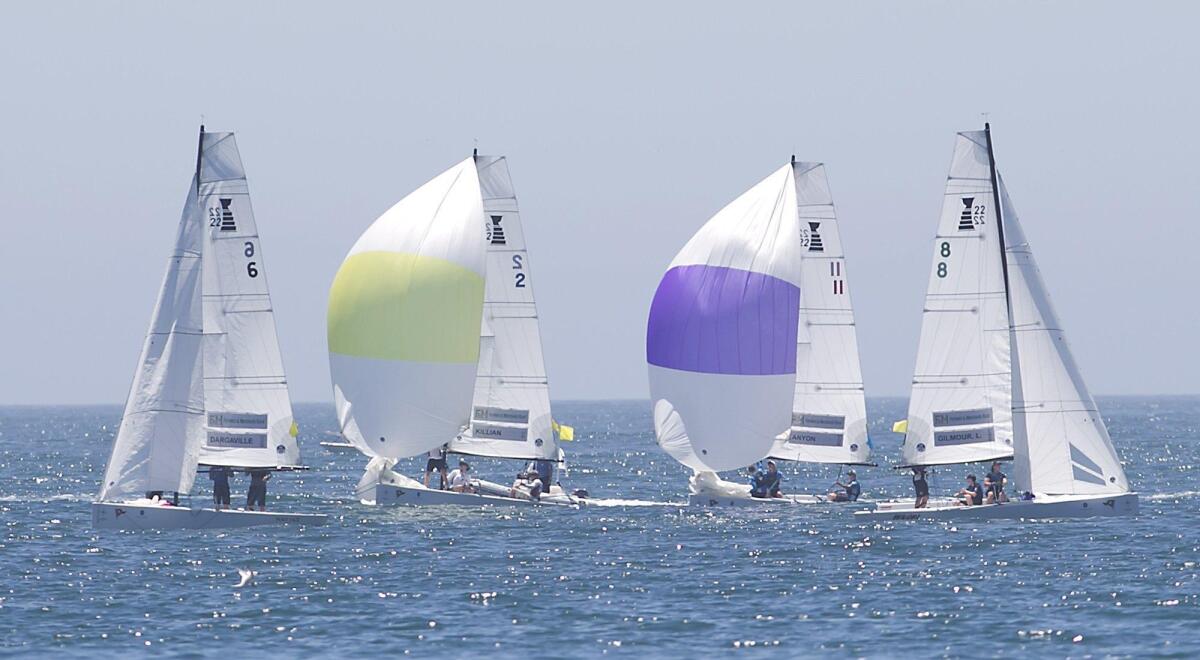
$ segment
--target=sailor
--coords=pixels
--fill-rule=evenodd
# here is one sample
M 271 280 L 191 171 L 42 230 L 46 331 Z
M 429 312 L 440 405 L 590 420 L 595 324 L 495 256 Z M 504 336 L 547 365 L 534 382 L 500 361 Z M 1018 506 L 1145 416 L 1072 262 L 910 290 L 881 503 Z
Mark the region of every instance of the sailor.
M 766 470 L 762 477 L 763 485 L 767 497 L 776 498 L 782 497 L 781 488 L 782 475 L 778 471 L 776 463 L 772 460 L 768 460 Z
M 984 496 L 983 489 L 978 483 L 974 474 L 967 475 L 967 485 L 957 493 L 961 505 L 970 506 L 982 504 Z
M 550 488 L 553 483 L 554 467 L 554 461 L 543 459 L 534 460 L 534 468 L 542 482 L 545 491 L 549 492 Z
M 857 500 L 861 494 L 861 487 L 857 481 L 856 477 L 856 473 L 853 469 L 848 471 L 848 478 L 847 482 L 843 484 L 840 480 L 834 484 L 841 488 L 842 492 L 832 492 L 828 494 L 828 501 L 833 502 L 853 502 Z
M 984 487 L 986 490 L 986 500 L 989 504 L 1009 501 L 1004 491 L 1007 480 L 1006 476 L 1001 470 L 1001 463 L 998 461 L 994 461 L 991 467 L 991 471 L 985 476 L 984 483 Z
M 924 508 L 928 506 L 929 488 L 926 475 L 926 470 L 924 466 L 912 466 L 912 480 L 915 492 L 915 503 L 914 508 Z
M 270 470 L 266 469 L 256 468 L 248 471 L 251 478 L 251 482 L 248 491 L 246 510 L 253 510 L 256 505 L 259 511 L 265 511 L 265 505 L 267 490 L 267 482 L 270 478 L 271 474 Z
M 223 466 L 212 466 L 209 470 L 209 477 L 213 483 L 213 496 L 216 509 L 221 510 L 230 507 L 231 497 L 229 479 L 231 470 L 227 467 Z
M 440 489 L 443 490 L 447 489 L 447 477 L 448 467 L 445 455 L 448 445 L 444 444 L 429 451 L 427 455 L 428 457 L 424 475 L 424 487 L 429 488 L 430 475 L 434 470 L 438 471 L 440 478 Z
M 765 498 L 769 496 L 769 492 L 765 486 L 765 473 L 759 471 L 757 465 L 750 465 L 747 469 L 751 497 L 760 498 Z
M 451 472 L 449 477 L 450 489 L 455 492 L 464 493 L 475 493 L 477 490 L 475 483 L 471 480 L 469 475 L 470 467 L 466 460 L 460 460 L 457 469 Z
M 517 498 L 517 497 L 526 498 L 535 501 L 540 500 L 540 496 L 543 492 L 543 483 L 536 472 L 526 472 L 517 475 L 517 477 L 509 491 L 510 497 Z

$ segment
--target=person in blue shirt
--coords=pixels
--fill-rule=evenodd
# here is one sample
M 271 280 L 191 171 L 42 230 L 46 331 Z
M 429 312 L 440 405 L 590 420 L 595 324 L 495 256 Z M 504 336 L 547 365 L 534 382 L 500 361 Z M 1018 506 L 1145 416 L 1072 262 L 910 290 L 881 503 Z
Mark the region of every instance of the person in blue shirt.
M 751 497 L 760 498 L 765 498 L 769 496 L 769 492 L 766 487 L 765 477 L 765 473 L 758 470 L 757 465 L 752 465 L 747 468 L 748 472 L 748 479 L 750 487 L 750 493 Z
M 829 493 L 827 499 L 831 502 L 855 502 L 861 494 L 861 487 L 856 478 L 856 472 L 849 469 L 847 482 L 843 483 L 839 480 L 834 484 L 843 490 Z
M 997 461 L 992 464 L 991 471 L 985 477 L 984 482 L 984 486 L 986 490 L 986 500 L 988 504 L 1006 502 L 1009 500 L 1003 491 L 1007 481 L 1006 475 L 1000 470 L 1001 466 L 1001 462 Z
M 213 495 L 215 507 L 220 510 L 230 507 L 231 497 L 229 479 L 231 470 L 227 467 L 221 466 L 212 466 L 209 470 L 209 477 L 213 484 Z
M 760 474 L 762 485 L 761 491 L 765 493 L 761 497 L 777 498 L 782 497 L 781 488 L 782 475 L 778 471 L 776 463 L 772 460 L 767 460 L 767 470 Z
M 984 495 L 983 489 L 977 482 L 975 475 L 969 474 L 967 477 L 967 483 L 966 487 L 960 490 L 957 495 L 960 499 L 960 504 L 968 506 L 979 505 L 983 503 Z

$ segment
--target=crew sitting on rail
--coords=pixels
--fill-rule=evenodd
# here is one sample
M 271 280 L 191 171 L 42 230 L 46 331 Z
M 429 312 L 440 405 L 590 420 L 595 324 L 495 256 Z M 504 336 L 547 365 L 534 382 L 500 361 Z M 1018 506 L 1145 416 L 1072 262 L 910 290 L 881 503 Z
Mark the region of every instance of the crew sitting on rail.
M 984 494 L 982 487 L 977 482 L 975 475 L 970 474 L 966 477 L 967 481 L 967 485 L 957 493 L 960 505 L 970 506 L 983 504 Z

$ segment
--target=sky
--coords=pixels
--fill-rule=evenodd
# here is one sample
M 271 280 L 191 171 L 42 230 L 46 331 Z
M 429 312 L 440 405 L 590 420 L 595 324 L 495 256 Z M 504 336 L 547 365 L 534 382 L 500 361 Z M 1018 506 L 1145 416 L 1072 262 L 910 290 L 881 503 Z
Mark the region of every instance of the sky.
M 198 124 L 236 132 L 251 189 L 293 400 L 331 400 L 325 333 L 326 297 L 335 272 L 358 235 L 391 204 L 479 147 L 481 153 L 506 155 L 521 204 L 554 399 L 645 398 L 645 321 L 657 282 L 676 252 L 712 214 L 795 155 L 826 163 L 841 224 L 868 396 L 908 394 L 935 231 L 955 134 L 992 122 L 996 157 L 1091 391 L 1102 394 L 1192 394 L 1200 392 L 1197 158 L 1200 148 L 1198 4 L 1182 3 L 1075 2 L 571 3 L 558 2 L 276 3 L 43 2 L 14 0 L 0 4 L 0 125 L 6 133 L 0 148 L 0 310 L 0 404 L 122 402 L 127 394 L 193 170 Z

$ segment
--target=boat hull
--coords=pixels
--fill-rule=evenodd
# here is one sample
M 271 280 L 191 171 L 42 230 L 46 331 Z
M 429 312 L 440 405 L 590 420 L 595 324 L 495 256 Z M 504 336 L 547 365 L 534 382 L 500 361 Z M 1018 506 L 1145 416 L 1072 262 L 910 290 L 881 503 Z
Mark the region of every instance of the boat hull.
M 1114 517 L 1135 515 L 1138 510 L 1138 496 L 1135 492 L 1109 496 L 1044 496 L 1035 500 L 973 506 L 935 505 L 920 509 L 911 508 L 911 500 L 881 503 L 873 510 L 855 512 L 856 517 L 871 520 L 907 521 L 914 520 L 975 520 L 998 519 L 1036 519 Z
M 446 490 L 429 489 L 422 486 L 402 486 L 380 483 L 375 486 L 375 499 L 374 504 L 382 506 L 406 505 L 411 506 L 483 506 L 491 505 L 500 506 L 571 506 L 578 503 L 559 496 L 545 496 L 537 501 L 485 493 L 464 493 Z
M 805 494 L 786 495 L 779 498 L 757 498 L 745 495 L 689 493 L 688 503 L 692 506 L 715 507 L 732 507 L 747 508 L 794 505 L 808 505 L 828 503 L 826 499 L 817 495 Z
M 285 524 L 323 525 L 328 521 L 325 514 L 311 514 L 213 509 L 209 508 L 192 508 L 177 506 L 165 506 L 158 504 L 94 502 L 92 506 L 92 526 L 96 529 L 118 529 L 139 530 L 162 529 L 200 529 L 235 528 Z

